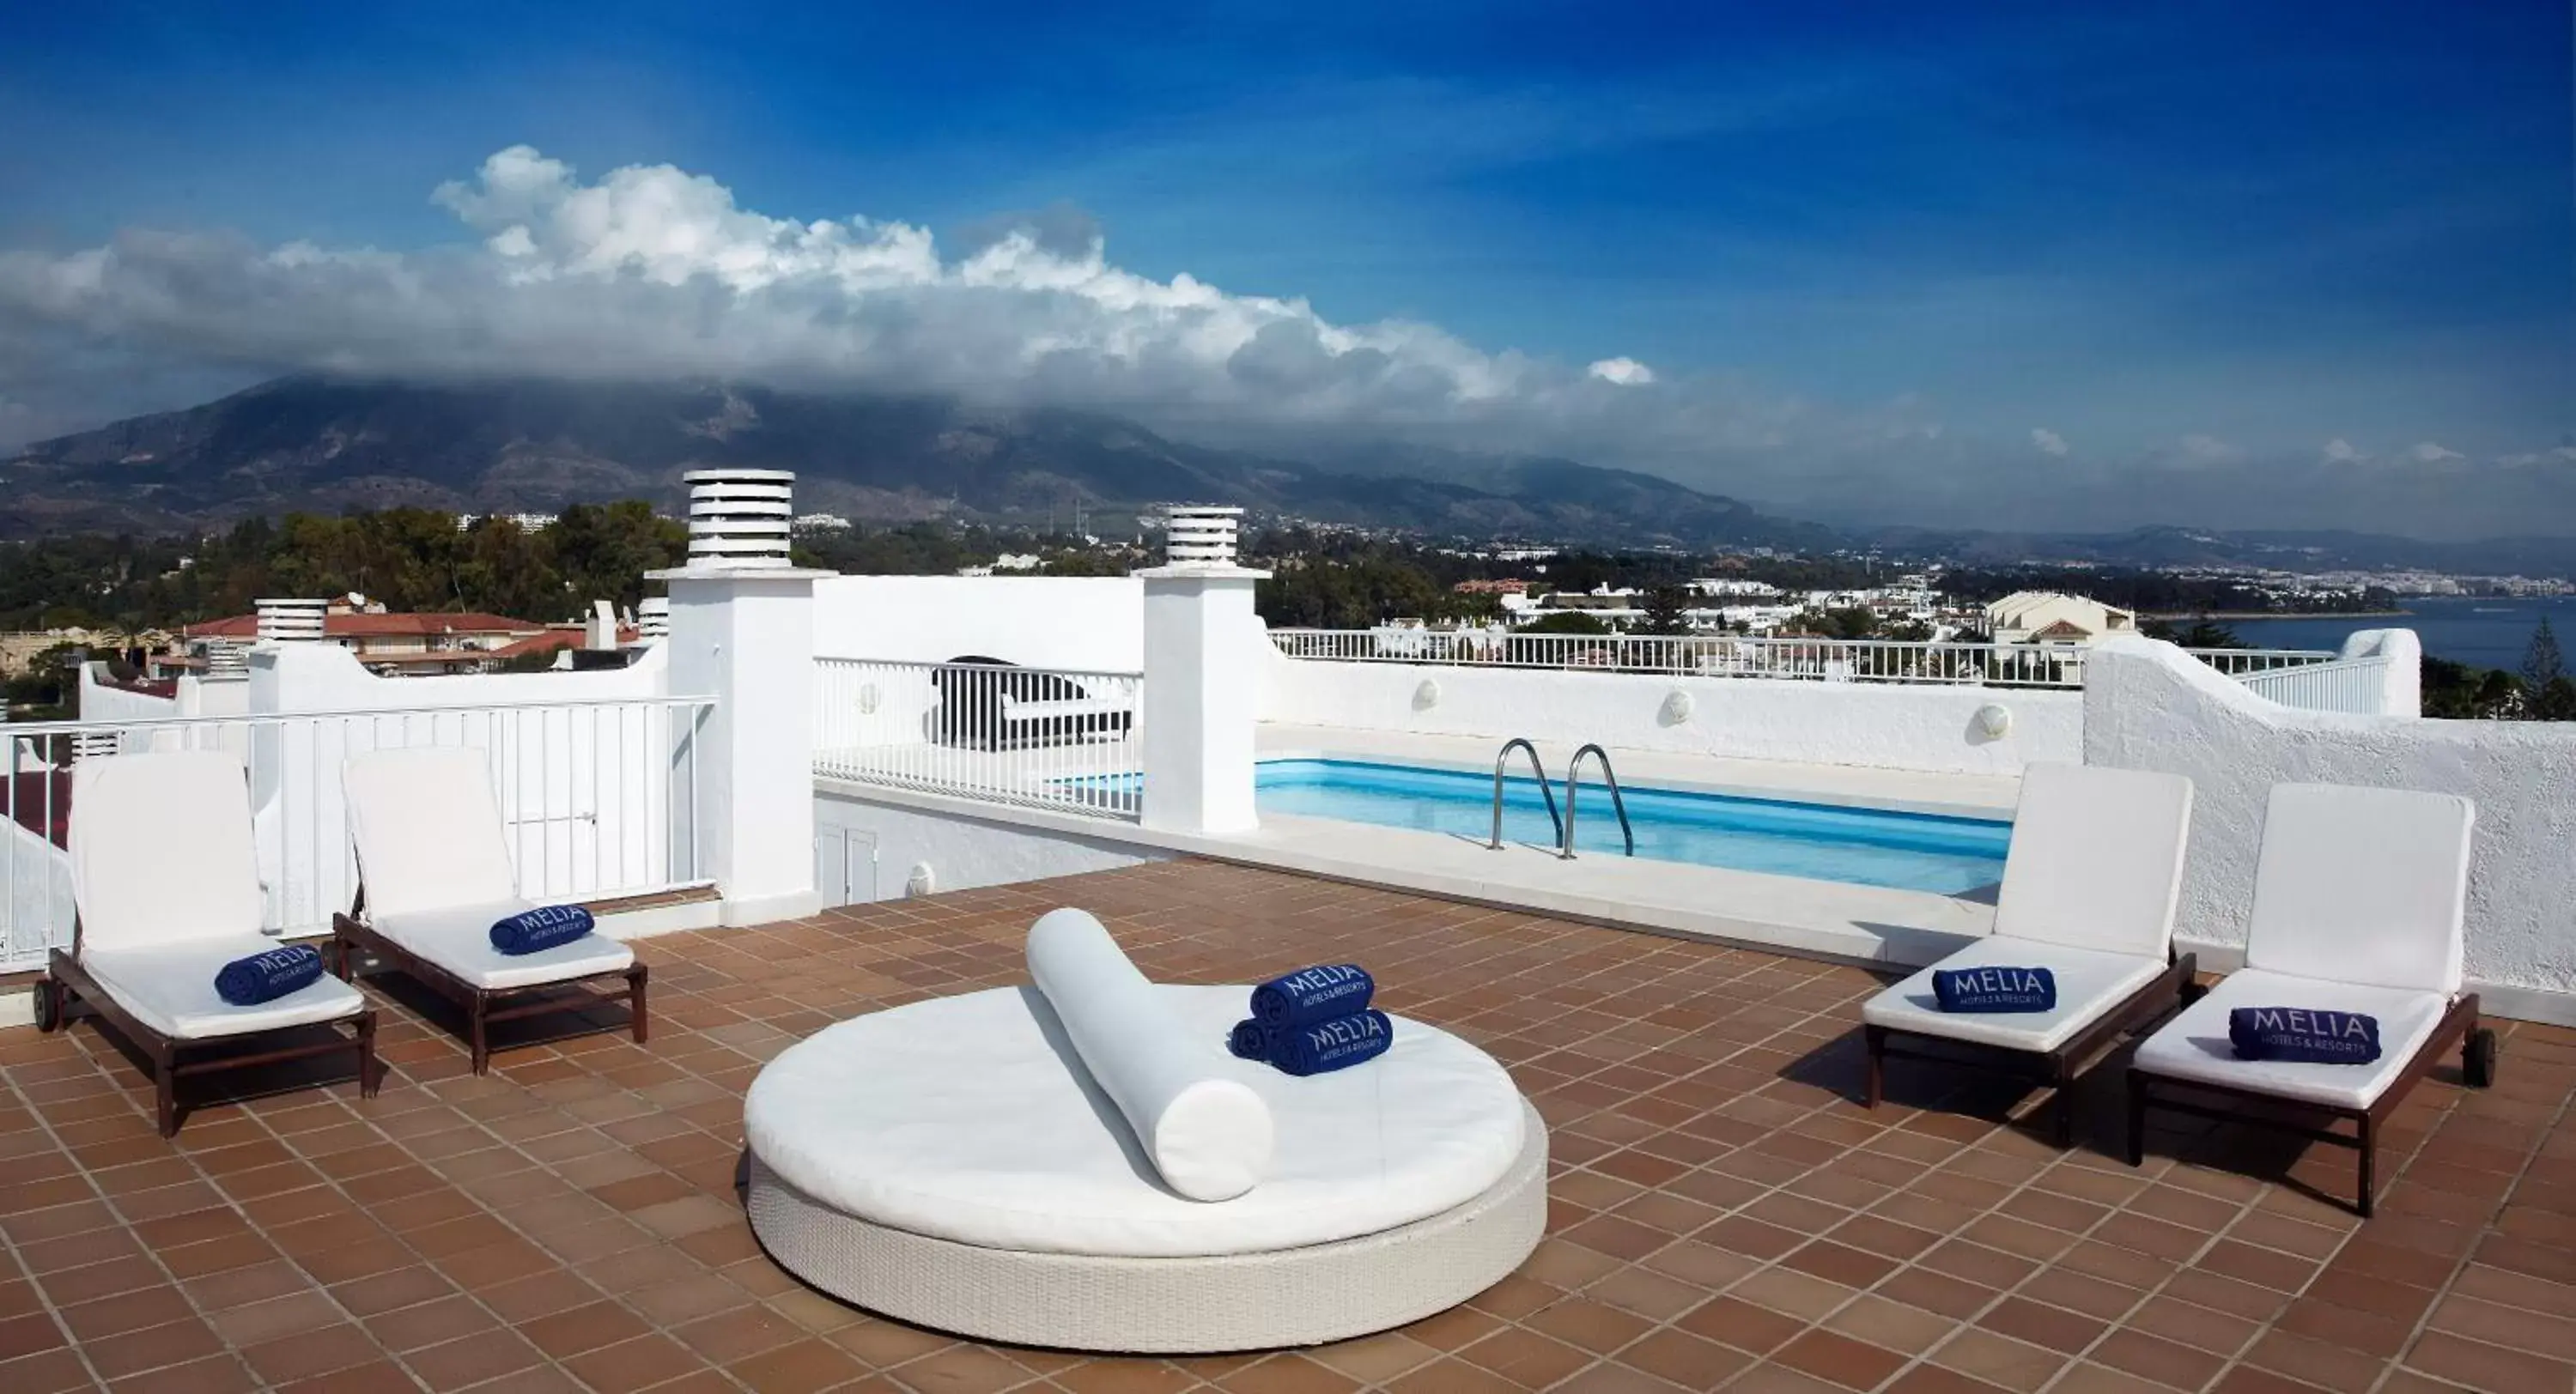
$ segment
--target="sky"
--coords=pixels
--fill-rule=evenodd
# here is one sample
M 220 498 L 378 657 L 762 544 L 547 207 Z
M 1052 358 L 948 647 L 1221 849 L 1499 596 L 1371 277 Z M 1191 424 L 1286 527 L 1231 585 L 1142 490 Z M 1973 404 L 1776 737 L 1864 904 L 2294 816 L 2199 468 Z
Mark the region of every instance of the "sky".
M 0 441 L 1 446 L 194 402 L 288 371 L 716 377 L 1100 407 L 1184 436 L 1316 454 L 1384 440 L 1638 468 L 1825 521 L 2026 527 L 2337 526 L 2432 535 L 2576 532 L 2576 49 L 2566 0 L 2200 4 L 1337 4 L 902 7 L 556 6 L 132 5 L 103 2 L 0 13 Z

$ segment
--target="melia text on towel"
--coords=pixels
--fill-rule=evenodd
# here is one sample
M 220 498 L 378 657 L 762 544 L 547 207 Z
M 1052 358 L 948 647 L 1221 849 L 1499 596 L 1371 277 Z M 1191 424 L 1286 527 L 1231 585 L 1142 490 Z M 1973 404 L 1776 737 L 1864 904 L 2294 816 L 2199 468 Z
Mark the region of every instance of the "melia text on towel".
M 1369 1008 L 1374 990 L 1373 978 L 1358 964 L 1308 966 L 1258 985 L 1251 996 L 1252 1017 L 1273 1029 L 1304 1025 L 1353 1014 Z
M 1933 978 L 1936 1000 L 1941 1010 L 1953 1012 L 2043 1012 L 2055 1008 L 2056 992 L 2053 972 L 2045 968 L 2001 966 L 1985 966 L 1956 969 L 1935 969 Z
M 2233 1008 L 2229 1014 L 2229 1037 L 2236 1054 L 2242 1059 L 2334 1064 L 2363 1064 L 2377 1060 L 2381 1052 L 2377 1020 L 2369 1015 L 2331 1010 L 2278 1007 Z

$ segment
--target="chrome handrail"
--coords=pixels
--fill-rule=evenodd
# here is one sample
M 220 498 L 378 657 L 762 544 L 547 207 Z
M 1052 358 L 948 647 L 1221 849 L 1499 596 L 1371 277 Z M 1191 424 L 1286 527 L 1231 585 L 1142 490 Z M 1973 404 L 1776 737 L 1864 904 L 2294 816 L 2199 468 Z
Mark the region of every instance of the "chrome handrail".
M 1568 788 L 1564 820 L 1560 829 L 1560 859 L 1575 859 L 1575 813 L 1579 771 L 1582 761 L 1587 754 L 1597 757 L 1612 798 L 1625 843 L 1625 856 L 1634 857 L 1634 837 L 1629 818 L 1624 809 L 1624 800 L 1609 757 L 1603 747 L 1595 743 L 1580 747 L 1569 763 Z
M 1495 768 L 1492 832 L 1489 850 L 1501 850 L 1503 846 L 1502 835 L 1504 771 L 1510 751 L 1517 746 L 1527 753 L 1554 828 L 1561 842 L 1565 833 L 1566 821 L 1560 816 L 1539 755 L 1531 741 L 1525 738 L 1514 738 L 1504 743 L 1498 753 Z

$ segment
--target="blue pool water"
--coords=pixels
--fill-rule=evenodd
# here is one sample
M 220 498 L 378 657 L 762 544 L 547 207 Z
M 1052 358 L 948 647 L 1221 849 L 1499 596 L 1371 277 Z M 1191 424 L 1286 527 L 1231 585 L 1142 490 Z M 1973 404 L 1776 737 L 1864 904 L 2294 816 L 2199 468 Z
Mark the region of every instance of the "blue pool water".
M 1950 894 L 1999 882 L 2011 831 L 2007 822 L 1639 788 L 1622 786 L 1640 858 Z M 1338 760 L 1293 760 L 1262 763 L 1257 776 L 1259 810 L 1486 838 L 1491 831 L 1492 779 L 1486 775 Z M 1525 776 L 1505 781 L 1505 840 L 1553 846 L 1554 833 L 1536 782 Z M 1606 786 L 1585 782 L 1577 824 L 1578 851 L 1586 855 L 1620 855 L 1621 838 Z M 1560 783 L 1555 790 L 1561 809 L 1565 791 Z

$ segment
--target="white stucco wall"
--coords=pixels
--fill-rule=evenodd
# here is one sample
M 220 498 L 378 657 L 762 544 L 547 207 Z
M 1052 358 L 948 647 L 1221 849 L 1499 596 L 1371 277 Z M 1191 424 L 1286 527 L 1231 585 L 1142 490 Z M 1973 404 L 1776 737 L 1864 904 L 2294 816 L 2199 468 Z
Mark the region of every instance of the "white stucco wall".
M 817 885 L 828 904 L 903 899 L 913 867 L 928 866 L 936 893 L 1112 869 L 1168 859 L 1169 853 L 1135 844 L 882 801 L 858 793 L 819 788 L 815 795 Z
M 2032 760 L 2074 761 L 2081 758 L 2083 703 L 2077 692 L 1934 685 L 1834 683 L 1289 659 L 1270 652 L 1262 681 L 1262 719 L 1291 724 L 1506 738 L 1518 735 L 1553 744 L 1596 742 L 1614 748 L 1960 773 L 2014 774 Z M 1983 734 L 1976 713 L 1990 703 L 2011 712 L 2011 728 L 2000 740 Z M 1690 715 L 1677 722 L 1666 702 L 1677 692 L 1689 694 Z
M 1143 584 L 1138 578 L 841 576 L 817 582 L 815 597 L 815 652 L 818 656 L 937 662 L 972 654 L 1027 666 L 1133 673 L 1141 668 Z
M 2164 644 L 2129 638 L 2103 647 L 2088 666 L 2084 727 L 2086 763 L 2184 773 L 2196 783 L 2195 807 L 2177 937 L 2237 954 L 2243 947 L 2267 791 L 2278 782 L 2323 782 L 2419 789 L 2468 796 L 2478 807 L 2468 905 L 2466 955 L 2469 978 L 2496 991 L 2489 1007 L 2512 1015 L 2576 1021 L 2576 728 L 2576 724 L 2452 721 L 2294 711 L 2271 704 Z

